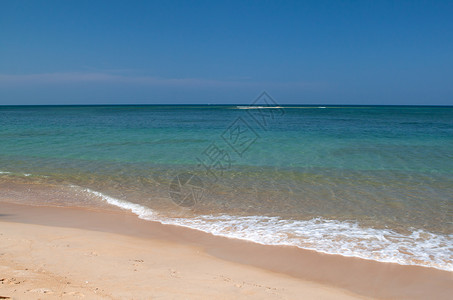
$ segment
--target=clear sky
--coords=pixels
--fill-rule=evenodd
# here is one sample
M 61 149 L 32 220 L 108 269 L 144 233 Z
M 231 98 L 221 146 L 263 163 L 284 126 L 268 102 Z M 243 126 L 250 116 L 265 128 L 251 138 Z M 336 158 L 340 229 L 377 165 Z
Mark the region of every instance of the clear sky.
M 91 104 L 242 103 L 250 103 L 265 89 L 278 103 L 297 104 L 416 104 L 453 105 L 453 1 L 195 1 L 18 1 L 0 0 L 0 104 Z

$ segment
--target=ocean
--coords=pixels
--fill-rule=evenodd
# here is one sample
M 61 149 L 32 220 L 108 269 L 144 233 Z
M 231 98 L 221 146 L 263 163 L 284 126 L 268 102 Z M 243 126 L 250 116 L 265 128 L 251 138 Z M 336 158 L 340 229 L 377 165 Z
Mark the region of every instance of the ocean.
M 188 227 L 218 235 L 272 245 L 289 245 L 321 252 L 394 263 L 423 266 L 453 271 L 453 107 L 407 106 L 332 106 L 158 105 L 111 106 L 0 106 L 0 197 L 6 201 L 35 205 L 82 207 L 93 209 L 121 209 L 142 219 Z

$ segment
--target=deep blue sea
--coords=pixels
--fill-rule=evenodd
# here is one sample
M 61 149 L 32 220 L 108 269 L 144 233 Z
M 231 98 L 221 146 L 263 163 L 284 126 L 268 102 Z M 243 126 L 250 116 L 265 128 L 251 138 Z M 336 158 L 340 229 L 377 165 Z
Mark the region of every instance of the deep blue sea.
M 404 264 L 413 264 L 453 271 L 453 107 L 403 106 L 195 106 L 153 106 L 0 106 L 0 196 L 8 201 L 38 205 L 78 206 L 99 209 L 121 209 L 135 213 L 140 218 L 189 227 L 218 235 L 249 240 L 263 244 L 290 245 L 322 252 Z

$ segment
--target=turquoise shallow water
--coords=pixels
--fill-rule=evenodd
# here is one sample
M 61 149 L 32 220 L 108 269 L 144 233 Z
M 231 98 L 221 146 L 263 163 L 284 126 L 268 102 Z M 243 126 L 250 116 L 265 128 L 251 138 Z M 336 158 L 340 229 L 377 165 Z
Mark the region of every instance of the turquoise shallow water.
M 345 106 L 291 106 L 268 108 L 237 106 L 81 106 L 9 107 L 0 107 L 0 183 L 5 192 L 7 184 L 23 183 L 49 187 L 48 204 L 81 205 L 86 197 L 90 206 L 97 201 L 131 210 L 142 218 L 190 227 L 226 236 L 247 239 L 266 244 L 287 244 L 325 252 L 407 264 L 415 264 L 453 270 L 453 107 Z M 78 197 L 61 197 L 61 189 L 66 189 Z

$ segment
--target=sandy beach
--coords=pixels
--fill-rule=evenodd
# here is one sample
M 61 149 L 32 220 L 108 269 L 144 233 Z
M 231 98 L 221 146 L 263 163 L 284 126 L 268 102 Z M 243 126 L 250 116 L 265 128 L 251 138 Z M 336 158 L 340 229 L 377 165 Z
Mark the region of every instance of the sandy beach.
M 15 299 L 61 299 L 83 298 L 94 299 L 148 299 L 152 298 L 179 299 L 209 299 L 252 298 L 256 299 L 269 298 L 295 299 L 303 295 L 310 298 L 331 299 L 337 298 L 346 299 L 359 298 L 351 293 L 319 284 L 304 281 L 285 275 L 219 259 L 207 254 L 199 247 L 183 243 L 89 230 L 2 221 L 0 226 L 1 248 L 0 258 L 1 272 L 0 296 Z M 23 207 L 15 207 L 15 214 L 19 210 L 28 209 Z M 2 214 L 2 219 L 7 219 L 10 213 Z M 80 218 L 83 212 L 76 211 Z
M 13 299 L 152 299 L 156 298 L 173 299 L 360 299 L 372 298 L 447 299 L 453 290 L 453 275 L 449 272 L 428 268 L 382 263 L 333 255 L 325 255 L 292 247 L 272 247 L 218 237 L 188 229 L 140 220 L 131 214 L 88 210 L 72 208 L 40 207 L 2 203 L 0 215 L 0 296 Z

